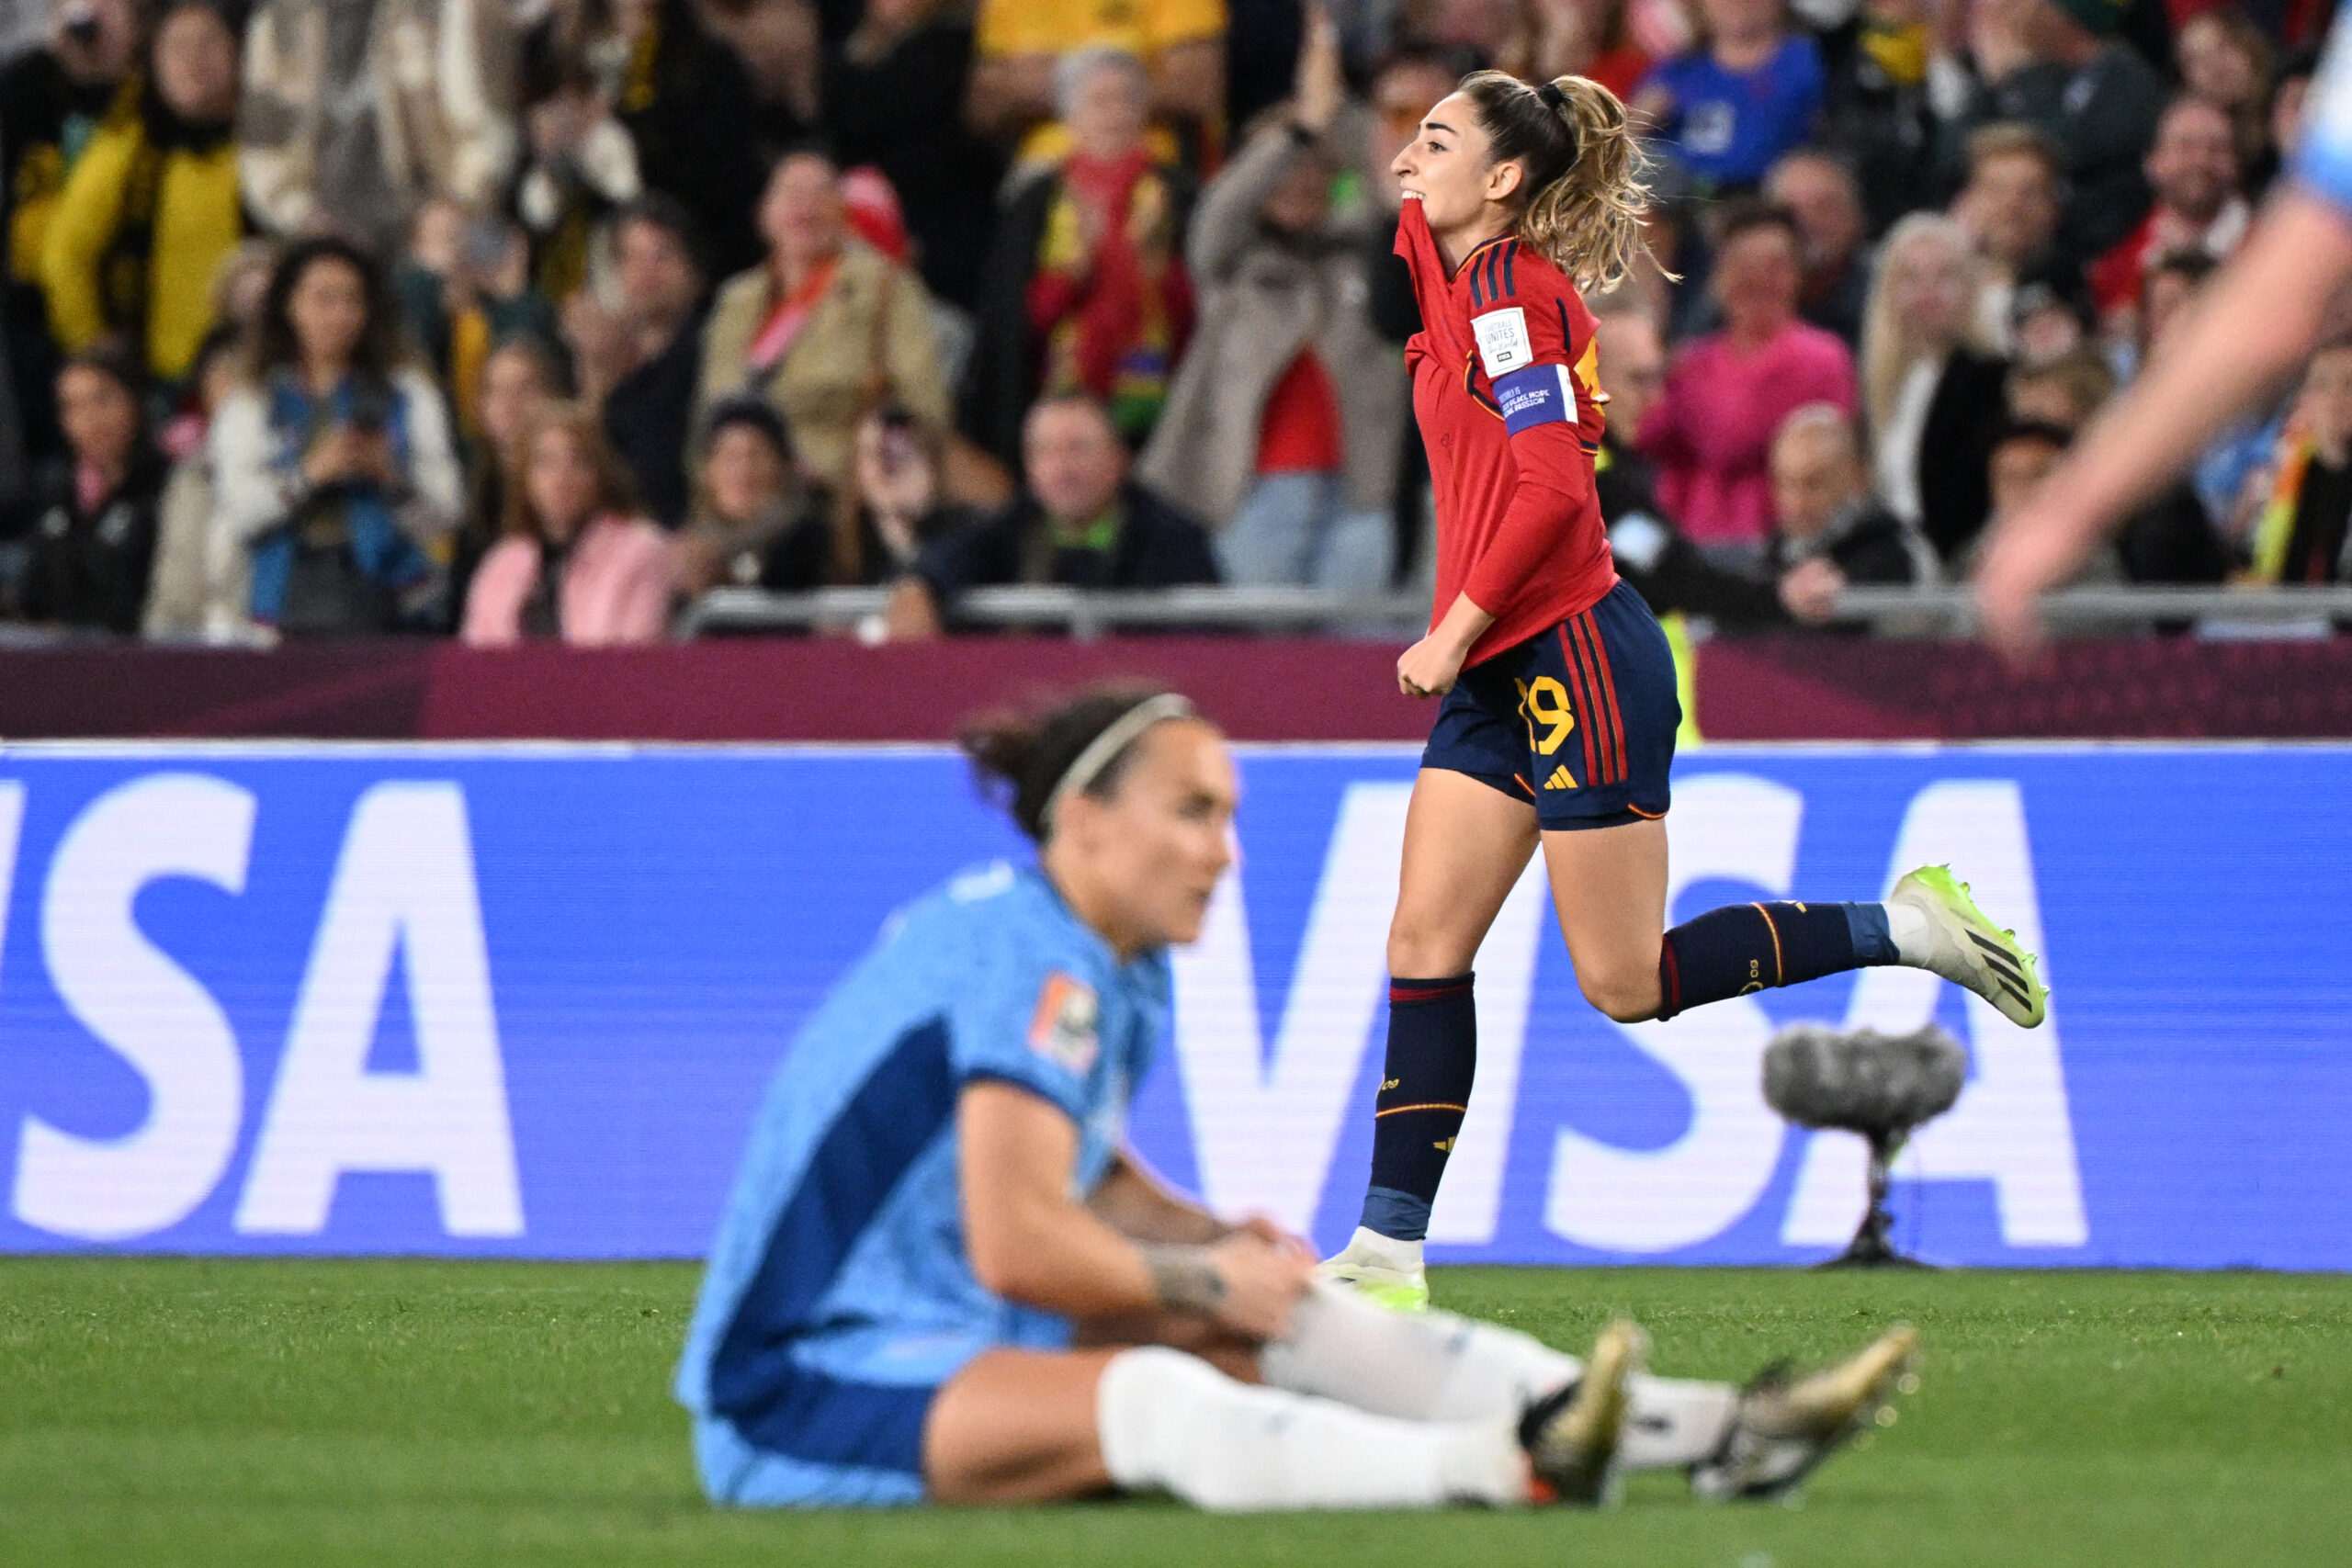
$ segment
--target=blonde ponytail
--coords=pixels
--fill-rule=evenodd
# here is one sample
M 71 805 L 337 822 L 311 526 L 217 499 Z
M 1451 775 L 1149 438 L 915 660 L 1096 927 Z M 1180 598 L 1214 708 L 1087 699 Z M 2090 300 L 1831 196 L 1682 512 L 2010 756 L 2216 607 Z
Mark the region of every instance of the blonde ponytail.
M 1567 74 L 1532 87 L 1500 72 L 1484 71 L 1464 77 L 1459 88 L 1476 104 L 1496 161 L 1521 160 L 1530 195 L 1517 220 L 1520 241 L 1553 262 L 1583 293 L 1601 292 L 1615 288 L 1632 273 L 1645 251 L 1644 219 L 1648 209 L 1647 159 L 1629 125 L 1626 107 L 1608 87 L 1588 78 Z

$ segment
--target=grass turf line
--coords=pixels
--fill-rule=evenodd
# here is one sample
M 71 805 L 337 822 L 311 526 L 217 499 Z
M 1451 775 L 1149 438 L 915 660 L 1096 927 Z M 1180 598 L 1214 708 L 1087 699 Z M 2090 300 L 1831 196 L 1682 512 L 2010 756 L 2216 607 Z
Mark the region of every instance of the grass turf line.
M 752 1515 L 709 1510 L 695 1487 L 683 1416 L 666 1394 L 696 1274 L 685 1266 L 120 1258 L 0 1258 L 0 1563 L 800 1563 L 1047 1564 L 1452 1563 L 1717 1568 L 2302 1564 L 2352 1557 L 2352 1280 L 2330 1276 L 2050 1272 L 1858 1275 L 1733 1270 L 1460 1269 L 1437 1273 L 1439 1299 L 1576 1349 L 1612 1314 L 1633 1313 L 1652 1331 L 1658 1371 L 1740 1379 L 1773 1355 L 1822 1359 L 1905 1316 L 1926 1333 L 1925 1386 L 1898 1424 L 1818 1474 L 1799 1508 L 1702 1506 L 1673 1476 L 1643 1477 L 1614 1512 L 1210 1518 L 1152 1501 L 1039 1510 Z

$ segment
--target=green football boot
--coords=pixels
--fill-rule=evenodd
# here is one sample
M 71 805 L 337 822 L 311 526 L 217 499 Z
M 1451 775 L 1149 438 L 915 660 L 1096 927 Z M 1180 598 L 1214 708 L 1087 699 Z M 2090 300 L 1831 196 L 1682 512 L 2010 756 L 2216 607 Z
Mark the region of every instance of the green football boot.
M 1887 904 L 1907 907 L 1926 918 L 1930 951 L 1919 966 L 1956 983 L 1984 998 L 2011 1021 L 2026 1029 L 2040 1025 L 2045 1018 L 2049 990 L 2038 978 L 2036 958 L 2018 942 L 2013 931 L 1995 926 L 1974 904 L 1967 884 L 1957 881 L 1948 866 L 1924 866 L 1904 875 L 1888 897 Z

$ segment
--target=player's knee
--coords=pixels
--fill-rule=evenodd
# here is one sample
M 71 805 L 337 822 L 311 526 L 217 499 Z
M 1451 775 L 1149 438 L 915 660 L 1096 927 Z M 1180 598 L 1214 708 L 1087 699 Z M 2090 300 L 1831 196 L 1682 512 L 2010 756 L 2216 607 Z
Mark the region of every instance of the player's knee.
M 1657 1015 L 1661 998 L 1657 976 L 1654 969 L 1578 965 L 1579 988 L 1590 1005 L 1615 1021 L 1627 1023 L 1650 1020 Z
M 1387 973 L 1392 976 L 1446 977 L 1468 971 L 1475 950 L 1466 953 L 1459 934 L 1408 917 L 1401 909 L 1391 925 L 1387 942 Z

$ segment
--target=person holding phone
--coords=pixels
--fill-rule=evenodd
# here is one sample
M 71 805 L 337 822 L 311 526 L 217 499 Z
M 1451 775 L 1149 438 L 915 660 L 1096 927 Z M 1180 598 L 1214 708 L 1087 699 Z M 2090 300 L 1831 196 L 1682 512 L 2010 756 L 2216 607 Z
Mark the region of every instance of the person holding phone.
M 384 278 L 366 252 L 344 239 L 322 236 L 290 246 L 273 273 L 244 383 L 224 400 L 209 433 L 216 475 L 215 528 L 251 553 L 253 619 L 284 636 L 370 636 L 428 624 L 436 607 L 440 578 L 425 550 L 451 530 L 462 506 L 462 485 L 442 395 L 407 359 Z

